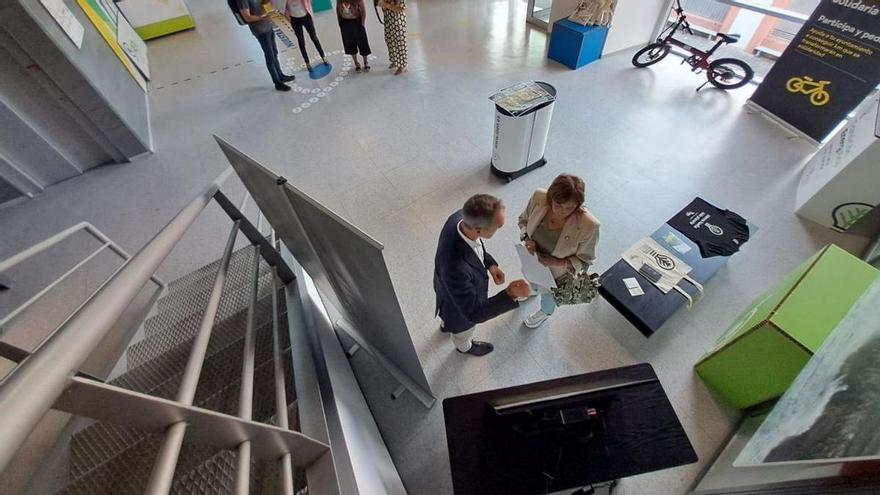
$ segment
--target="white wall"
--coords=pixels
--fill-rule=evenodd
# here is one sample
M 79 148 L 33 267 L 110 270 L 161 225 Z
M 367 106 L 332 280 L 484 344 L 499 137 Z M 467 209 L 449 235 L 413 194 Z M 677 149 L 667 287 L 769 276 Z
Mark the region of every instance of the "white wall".
M 619 0 L 603 52 L 603 56 L 625 49 L 646 45 L 654 37 L 655 31 L 662 19 L 667 15 L 671 0 Z
M 551 7 L 550 24 L 548 28 L 548 32 L 552 31 L 553 24 L 560 19 L 568 17 L 575 9 L 579 3 L 580 0 L 554 0 Z

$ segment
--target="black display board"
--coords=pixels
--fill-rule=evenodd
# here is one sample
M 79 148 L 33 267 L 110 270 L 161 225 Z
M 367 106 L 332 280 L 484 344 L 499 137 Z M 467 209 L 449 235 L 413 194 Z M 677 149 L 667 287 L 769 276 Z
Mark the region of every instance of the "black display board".
M 454 491 L 456 495 L 534 495 L 574 489 L 593 484 L 697 462 L 698 458 L 653 369 L 649 364 L 640 364 L 507 388 L 448 398 L 443 401 L 444 416 Z M 589 409 L 596 411 L 593 418 L 578 413 Z
M 880 82 L 880 0 L 823 0 L 803 26 L 752 96 L 752 102 L 820 143 Z

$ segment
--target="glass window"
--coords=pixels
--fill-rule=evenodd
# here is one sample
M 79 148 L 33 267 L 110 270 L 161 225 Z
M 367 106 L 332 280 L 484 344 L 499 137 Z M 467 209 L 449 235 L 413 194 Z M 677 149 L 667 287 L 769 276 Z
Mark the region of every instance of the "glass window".
M 716 33 L 737 34 L 741 36 L 736 43 L 723 45 L 715 53 L 713 58 L 732 57 L 745 60 L 755 71 L 757 81 L 763 78 L 800 29 L 804 21 L 819 4 L 821 0 L 680 0 L 694 35 L 681 31 L 675 34 L 677 38 L 701 50 L 708 50 L 716 43 Z M 675 12 L 671 10 L 667 25 L 673 24 L 677 18 Z
M 548 29 L 553 0 L 528 0 L 528 7 L 527 20 L 533 24 L 537 25 L 546 30 Z

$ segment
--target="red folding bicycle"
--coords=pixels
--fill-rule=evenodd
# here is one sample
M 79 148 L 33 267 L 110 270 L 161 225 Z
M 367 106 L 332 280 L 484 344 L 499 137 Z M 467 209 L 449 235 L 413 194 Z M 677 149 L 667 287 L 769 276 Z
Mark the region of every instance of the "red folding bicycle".
M 677 15 L 677 20 L 660 34 L 654 43 L 649 44 L 637 52 L 632 59 L 632 64 L 638 68 L 642 68 L 655 64 L 667 56 L 673 46 L 681 48 L 690 53 L 682 62 L 690 65 L 693 72 L 698 73 L 705 71 L 709 83 L 720 89 L 726 90 L 739 88 L 747 84 L 754 77 L 754 70 L 745 62 L 735 58 L 721 58 L 713 61 L 709 59 L 719 47 L 725 44 L 737 42 L 741 36 L 734 34 L 717 33 L 717 40 L 714 46 L 707 51 L 700 50 L 673 37 L 679 29 L 683 29 L 689 33 L 694 34 L 692 30 L 679 0 L 675 0 L 674 11 Z M 698 92 L 706 83 L 697 88 Z

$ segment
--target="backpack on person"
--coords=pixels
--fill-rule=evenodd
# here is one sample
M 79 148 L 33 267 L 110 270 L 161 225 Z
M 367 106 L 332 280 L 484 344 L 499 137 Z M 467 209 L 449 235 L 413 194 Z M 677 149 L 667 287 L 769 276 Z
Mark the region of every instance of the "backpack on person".
M 349 0 L 339 0 L 337 3 L 337 14 L 341 19 L 352 20 L 361 18 L 360 2 Z
M 242 17 L 239 9 L 239 5 L 237 0 L 228 0 L 228 5 L 232 13 L 236 20 L 239 25 L 247 25 L 247 23 Z

